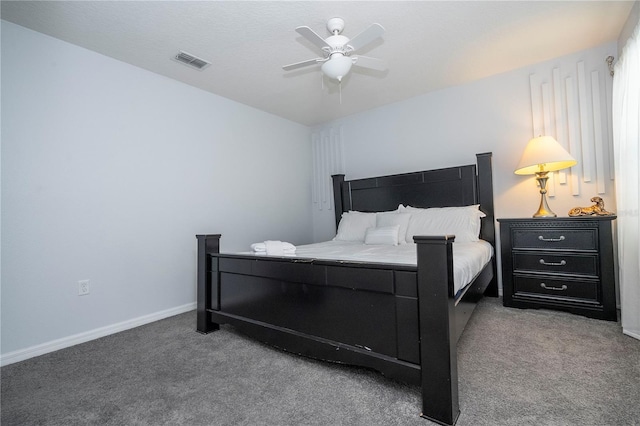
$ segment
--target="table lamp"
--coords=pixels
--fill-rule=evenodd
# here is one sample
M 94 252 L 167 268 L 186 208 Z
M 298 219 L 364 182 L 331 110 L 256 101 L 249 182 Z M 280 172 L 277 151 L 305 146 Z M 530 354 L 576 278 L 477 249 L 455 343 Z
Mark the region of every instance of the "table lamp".
M 575 165 L 577 162 L 553 137 L 547 136 L 540 136 L 530 140 L 527 145 L 519 163 L 514 173 L 520 175 L 526 175 L 535 174 L 540 187 L 541 199 L 539 209 L 532 217 L 556 217 L 557 215 L 551 211 L 547 203 L 546 196 L 546 185 L 548 178 L 548 173 L 564 169 Z

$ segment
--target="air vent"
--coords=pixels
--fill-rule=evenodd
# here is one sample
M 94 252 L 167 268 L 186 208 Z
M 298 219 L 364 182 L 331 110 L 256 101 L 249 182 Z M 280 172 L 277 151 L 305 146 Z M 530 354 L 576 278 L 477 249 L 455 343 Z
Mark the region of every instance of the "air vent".
M 179 53 L 175 55 L 172 59 L 176 61 L 184 64 L 199 70 L 205 69 L 211 63 L 203 59 L 195 56 L 183 51 L 179 51 Z

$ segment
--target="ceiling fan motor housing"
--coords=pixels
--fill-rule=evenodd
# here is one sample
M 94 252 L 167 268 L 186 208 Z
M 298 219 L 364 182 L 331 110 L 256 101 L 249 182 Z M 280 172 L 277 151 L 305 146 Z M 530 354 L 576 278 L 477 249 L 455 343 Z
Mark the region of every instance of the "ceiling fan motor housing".
M 339 17 L 335 17 L 330 19 L 327 21 L 327 28 L 331 34 L 340 34 L 343 30 L 345 25 L 345 21 L 341 18 Z
M 348 49 L 347 44 L 349 42 L 349 38 L 345 36 L 341 35 L 334 35 L 326 38 L 326 43 L 332 47 L 327 53 L 331 54 L 336 52 L 347 53 Z

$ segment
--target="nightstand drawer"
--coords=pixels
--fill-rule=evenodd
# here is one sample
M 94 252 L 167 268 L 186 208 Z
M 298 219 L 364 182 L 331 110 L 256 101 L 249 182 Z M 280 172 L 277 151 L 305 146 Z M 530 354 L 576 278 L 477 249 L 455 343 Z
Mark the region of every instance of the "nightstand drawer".
M 526 276 L 514 275 L 513 297 L 523 296 L 528 297 L 539 297 L 558 300 L 561 299 L 581 299 L 581 301 L 589 301 L 593 303 L 598 303 L 598 280 L 570 280 L 553 278 L 546 276 Z
M 562 250 L 570 249 L 577 250 L 597 250 L 597 243 L 598 237 L 596 229 L 591 229 L 546 228 L 542 229 L 514 229 L 512 237 L 512 249 L 531 249 Z
M 596 278 L 598 277 L 598 254 L 589 255 L 569 254 L 564 253 L 544 252 L 533 253 L 513 252 L 513 267 L 514 271 L 527 271 L 543 273 L 552 273 L 569 274 L 589 276 Z

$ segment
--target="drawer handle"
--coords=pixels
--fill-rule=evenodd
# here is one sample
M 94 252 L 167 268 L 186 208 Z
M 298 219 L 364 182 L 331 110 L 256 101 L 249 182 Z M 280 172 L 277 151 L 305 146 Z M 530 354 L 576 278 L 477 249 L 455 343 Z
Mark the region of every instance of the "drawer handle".
M 567 262 L 564 260 L 559 261 L 561 262 L 547 262 L 543 259 L 539 259 L 539 263 L 543 265 L 552 266 L 565 266 Z
M 548 286 L 544 283 L 541 283 L 540 286 L 545 289 L 549 290 L 562 291 L 567 290 L 567 286 L 566 285 L 562 285 L 562 287 L 556 287 Z
M 557 242 L 565 240 L 565 236 L 560 236 L 560 237 L 556 239 L 552 238 L 544 238 L 543 236 L 539 236 L 538 238 L 540 241 L 551 242 Z

